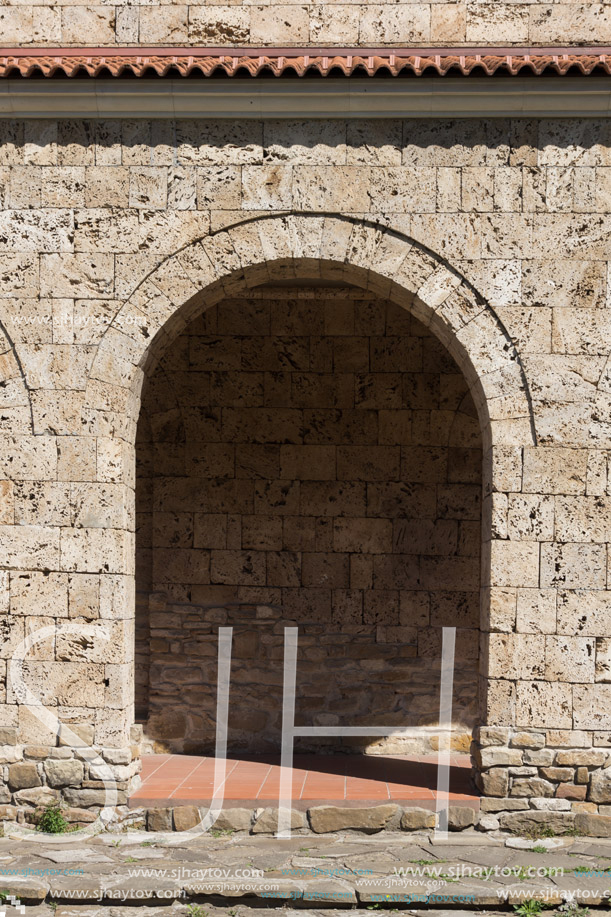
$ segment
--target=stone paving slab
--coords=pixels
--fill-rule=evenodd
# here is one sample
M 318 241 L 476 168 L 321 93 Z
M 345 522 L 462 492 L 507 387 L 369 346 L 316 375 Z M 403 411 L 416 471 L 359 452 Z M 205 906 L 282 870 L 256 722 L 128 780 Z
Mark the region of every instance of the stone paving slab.
M 297 837 L 282 839 L 233 836 L 176 839 L 175 835 L 152 839 L 149 833 L 132 832 L 113 836 L 105 835 L 77 842 L 47 838 L 37 840 L 0 839 L 0 890 L 15 892 L 28 907 L 27 917 L 46 915 L 49 902 L 56 902 L 55 917 L 120 917 L 137 907 L 141 914 L 187 914 L 186 904 L 198 905 L 211 917 L 256 917 L 257 912 L 282 907 L 284 917 L 293 909 L 330 914 L 344 908 L 422 911 L 431 914 L 471 912 L 476 910 L 513 912 L 513 906 L 534 897 L 553 907 L 569 899 L 605 911 L 611 894 L 611 842 L 567 837 L 546 842 L 529 841 L 520 847 L 494 846 L 474 833 L 468 846 L 463 833 L 458 844 L 452 836 L 437 846 L 424 836 L 417 843 L 387 836 L 376 839 L 338 835 L 323 838 Z

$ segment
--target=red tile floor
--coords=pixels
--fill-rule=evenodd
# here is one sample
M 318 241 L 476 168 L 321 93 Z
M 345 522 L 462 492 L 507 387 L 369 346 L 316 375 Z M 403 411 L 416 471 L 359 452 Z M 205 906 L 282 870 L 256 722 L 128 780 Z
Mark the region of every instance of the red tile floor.
M 304 809 L 319 803 L 341 803 L 347 806 L 378 804 L 388 800 L 406 805 L 433 808 L 437 797 L 437 757 L 398 756 L 324 755 L 295 755 L 292 780 L 294 807 Z M 210 801 L 213 788 L 214 758 L 167 754 L 143 757 L 142 786 L 129 800 L 131 807 L 144 806 L 165 807 L 192 804 L 205 806 Z M 278 801 L 280 772 L 279 759 L 273 756 L 227 758 L 223 807 L 268 805 Z M 470 763 L 467 755 L 452 755 L 449 797 L 453 804 L 468 804 L 478 809 L 479 799 L 470 781 Z

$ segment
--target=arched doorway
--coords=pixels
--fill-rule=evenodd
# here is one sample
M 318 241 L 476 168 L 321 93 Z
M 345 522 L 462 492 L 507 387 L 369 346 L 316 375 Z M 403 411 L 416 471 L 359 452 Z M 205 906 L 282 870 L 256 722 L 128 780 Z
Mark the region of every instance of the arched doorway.
M 229 749 L 238 754 L 277 751 L 280 747 L 283 627 L 298 624 L 297 718 L 300 725 L 386 726 L 434 726 L 438 719 L 442 626 L 457 626 L 453 724 L 455 749 L 468 752 L 478 710 L 482 446 L 477 413 L 464 376 L 444 346 L 415 316 L 393 303 L 344 283 L 283 281 L 230 297 L 195 318 L 171 343 L 144 383 L 137 449 L 137 709 L 145 714 L 146 734 L 156 750 L 209 754 L 214 751 L 217 632 L 220 624 L 234 626 Z M 297 750 L 359 750 L 427 753 L 436 749 L 434 737 L 382 739 L 301 739 Z
M 526 444 L 535 442 L 529 396 L 518 354 L 495 314 L 453 268 L 397 232 L 350 217 L 302 215 L 258 217 L 215 233 L 172 256 L 138 286 L 104 336 L 91 372 L 88 396 L 92 409 L 106 412 L 117 404 L 115 416 L 125 431 L 126 478 L 130 478 L 142 383 L 162 358 L 168 346 L 194 321 L 227 298 L 231 299 L 264 284 L 290 281 L 294 287 L 300 281 L 348 284 L 405 310 L 421 322 L 448 350 L 465 379 L 479 419 L 483 450 L 484 518 L 489 521 L 489 493 L 504 489 L 503 463 Z M 491 525 L 486 521 L 482 533 L 481 621 L 484 651 L 490 626 L 490 604 L 495 588 L 506 584 L 505 555 L 512 563 L 514 543 L 507 541 L 491 541 Z M 480 657 L 479 718 L 482 723 L 504 722 L 511 709 L 498 704 L 507 696 L 508 682 L 488 676 L 486 651 Z M 128 588 L 115 601 L 132 602 Z

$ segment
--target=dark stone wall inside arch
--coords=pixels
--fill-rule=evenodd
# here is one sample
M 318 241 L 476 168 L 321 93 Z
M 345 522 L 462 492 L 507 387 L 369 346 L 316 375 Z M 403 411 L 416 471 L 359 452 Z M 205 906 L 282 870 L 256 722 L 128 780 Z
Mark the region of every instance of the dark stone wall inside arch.
M 297 718 L 303 725 L 434 725 L 438 718 L 441 627 L 458 626 L 453 716 L 457 747 L 466 751 L 477 714 L 480 574 L 481 444 L 477 415 L 463 375 L 443 346 L 421 323 L 402 308 L 351 288 L 302 286 L 259 289 L 203 312 L 170 346 L 144 384 L 137 445 L 137 587 L 136 706 L 153 748 L 195 752 L 212 752 L 215 738 L 216 653 L 218 625 L 234 624 L 229 748 L 236 752 L 261 752 L 279 749 L 284 625 L 298 625 Z M 301 740 L 300 747 L 395 752 L 432 750 L 431 740 Z

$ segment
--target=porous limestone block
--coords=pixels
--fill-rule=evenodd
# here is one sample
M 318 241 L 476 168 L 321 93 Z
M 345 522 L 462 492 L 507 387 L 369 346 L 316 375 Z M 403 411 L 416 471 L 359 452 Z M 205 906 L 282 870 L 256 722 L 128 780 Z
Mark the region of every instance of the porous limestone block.
M 542 590 L 538 589 L 517 589 L 517 598 L 516 629 L 519 633 L 532 634 L 556 634 L 556 612 L 557 592 L 553 589 Z
M 524 452 L 524 480 L 523 489 L 525 493 L 570 494 L 585 494 L 587 463 L 587 453 L 582 450 L 561 448 L 557 446 L 553 448 L 536 448 L 525 447 Z
M 526 727 L 540 727 L 570 728 L 572 724 L 572 712 L 573 706 L 571 685 L 566 684 L 537 681 L 517 682 L 517 705 L 516 716 L 518 725 Z

